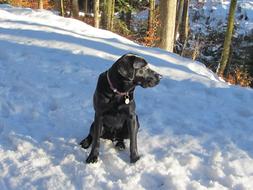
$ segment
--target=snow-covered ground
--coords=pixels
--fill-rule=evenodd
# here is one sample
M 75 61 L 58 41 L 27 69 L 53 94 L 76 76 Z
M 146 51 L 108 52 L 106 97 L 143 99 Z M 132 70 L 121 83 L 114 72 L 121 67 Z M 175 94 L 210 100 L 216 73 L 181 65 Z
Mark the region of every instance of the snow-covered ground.
M 159 49 L 143 47 L 108 31 L 95 29 L 79 21 L 60 17 L 48 11 L 36 11 L 29 9 L 15 8 L 5 5 L 0 5 L 0 190 L 65 189 L 98 189 L 119 190 L 123 189 L 172 190 L 202 190 L 206 189 L 225 190 L 253 190 L 253 90 L 229 85 L 221 81 L 201 63 L 191 61 Z M 78 144 L 87 133 L 93 118 L 92 98 L 99 73 L 107 69 L 118 57 L 127 52 L 137 53 L 146 58 L 154 69 L 165 76 L 159 85 L 150 89 L 136 88 L 137 111 L 141 124 L 141 128 L 138 134 L 138 145 L 141 158 L 136 164 L 129 164 L 129 145 L 126 151 L 117 152 L 110 141 L 101 140 L 99 163 L 87 165 L 85 161 L 89 151 L 80 148 Z

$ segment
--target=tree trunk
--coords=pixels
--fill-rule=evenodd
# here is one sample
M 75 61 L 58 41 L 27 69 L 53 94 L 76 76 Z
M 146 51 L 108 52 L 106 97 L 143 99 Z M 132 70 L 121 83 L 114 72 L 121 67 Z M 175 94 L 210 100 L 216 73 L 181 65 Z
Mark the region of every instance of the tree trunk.
M 107 29 L 107 18 L 108 20 L 107 11 L 107 4 L 108 0 L 102 0 L 102 9 L 101 22 L 102 28 Z
M 155 17 L 154 19 L 155 15 L 155 0 L 149 0 L 149 11 L 148 26 L 148 31 L 154 30 L 153 29 L 154 25 L 154 21 Z
M 43 9 L 43 0 L 39 0 L 38 3 L 38 5 L 39 9 Z
M 176 11 L 177 1 L 175 0 L 160 0 L 160 19 L 161 23 L 160 32 L 160 42 L 159 46 L 164 49 L 168 51 L 173 52 L 174 40 L 175 22 L 176 15 Z
M 88 0 L 83 0 L 83 5 L 84 13 L 88 13 Z
M 183 6 L 184 8 L 183 4 L 184 6 L 184 0 L 177 0 L 179 1 L 178 4 L 176 18 L 175 30 L 174 37 L 175 42 L 177 38 L 177 35 L 179 28 L 180 25 L 182 20 Z
M 113 29 L 114 11 L 115 4 L 115 0 L 104 0 L 104 7 L 103 16 L 102 20 L 103 26 L 105 29 L 110 30 L 112 31 Z
M 75 18 L 79 18 L 79 9 L 78 0 L 72 0 L 72 9 L 73 17 Z
M 60 12 L 61 16 L 64 16 L 65 15 L 64 10 L 64 0 L 60 0 Z
M 115 0 L 112 0 L 111 14 L 110 19 L 111 19 L 110 24 L 111 22 L 110 26 L 110 30 L 112 31 L 114 26 L 114 21 L 115 7 Z
M 231 0 L 231 2 L 229 12 L 228 22 L 226 34 L 224 43 L 223 48 L 221 59 L 220 63 L 217 69 L 217 74 L 221 77 L 223 77 L 224 73 L 224 71 L 226 67 L 228 60 L 230 51 L 230 47 L 232 39 L 234 24 L 234 18 L 236 6 L 237 0 Z
M 100 21 L 99 16 L 99 0 L 95 0 L 93 1 L 93 5 L 94 19 L 94 27 L 99 28 L 99 19 Z
M 184 44 L 188 37 L 189 29 L 189 0 L 184 0 L 183 12 L 182 17 L 182 21 L 180 25 L 180 35 L 179 37 L 182 44 Z

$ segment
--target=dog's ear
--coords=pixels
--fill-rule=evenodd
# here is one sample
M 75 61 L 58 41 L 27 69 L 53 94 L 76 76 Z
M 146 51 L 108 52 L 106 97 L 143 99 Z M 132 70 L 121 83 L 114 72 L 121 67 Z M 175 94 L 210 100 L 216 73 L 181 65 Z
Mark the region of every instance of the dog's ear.
M 126 54 L 124 55 L 120 58 L 117 60 L 117 67 L 118 71 L 123 77 L 128 79 L 131 80 L 134 78 L 134 69 L 132 65 L 133 65 L 135 59 L 135 55 L 131 54 Z
M 141 58 L 143 57 L 136 56 L 134 60 L 133 67 L 135 69 L 139 69 L 146 66 L 148 63 L 144 60 L 146 59 Z

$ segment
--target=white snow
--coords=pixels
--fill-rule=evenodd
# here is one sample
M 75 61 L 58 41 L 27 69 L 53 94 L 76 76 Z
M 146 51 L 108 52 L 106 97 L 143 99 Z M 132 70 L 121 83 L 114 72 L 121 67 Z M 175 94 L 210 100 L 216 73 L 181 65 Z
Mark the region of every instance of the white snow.
M 96 29 L 76 20 L 60 17 L 48 11 L 37 11 L 29 9 L 17 8 L 6 5 L 0 5 L 0 190 L 65 189 L 107 189 L 122 190 L 126 189 L 171 190 L 202 190 L 206 189 L 219 190 L 253 190 L 253 90 L 230 85 L 222 81 L 202 64 L 164 51 L 157 48 L 148 48 L 141 46 L 110 32 Z M 141 158 L 136 164 L 129 164 L 129 140 L 126 151 L 117 152 L 110 141 L 102 140 L 100 150 L 99 163 L 86 165 L 85 160 L 90 150 L 81 149 L 78 144 L 88 132 L 94 113 L 92 106 L 92 98 L 99 73 L 110 67 L 118 57 L 127 52 L 138 53 L 147 60 L 152 68 L 165 76 L 159 85 L 150 89 L 136 88 L 137 111 L 141 124 L 141 128 L 138 134 L 138 145 Z

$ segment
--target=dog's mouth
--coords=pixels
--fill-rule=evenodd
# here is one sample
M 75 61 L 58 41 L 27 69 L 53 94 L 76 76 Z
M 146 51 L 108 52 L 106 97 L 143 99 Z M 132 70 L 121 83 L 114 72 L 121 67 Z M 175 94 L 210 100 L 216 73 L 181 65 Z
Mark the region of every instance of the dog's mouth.
M 153 82 L 152 80 L 151 82 L 145 83 L 141 85 L 144 89 L 145 88 L 153 87 L 159 84 L 159 81 Z

